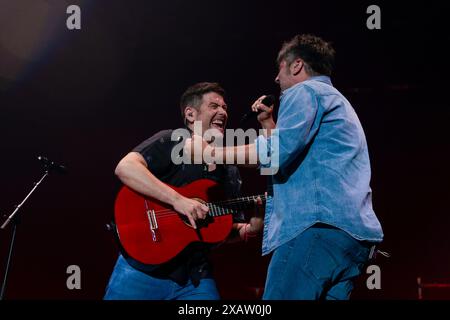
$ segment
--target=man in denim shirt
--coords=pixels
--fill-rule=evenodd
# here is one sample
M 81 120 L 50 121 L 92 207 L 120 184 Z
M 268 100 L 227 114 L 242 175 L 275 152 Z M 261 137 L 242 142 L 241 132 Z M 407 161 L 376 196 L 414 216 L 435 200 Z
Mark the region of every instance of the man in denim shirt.
M 271 115 L 273 108 L 262 104 L 264 96 L 258 99 L 251 108 L 255 111 L 261 110 L 258 119 L 264 129 L 268 129 L 266 136 L 259 136 L 254 144 L 233 147 L 236 157 L 245 153 L 246 159 L 252 159 L 256 154 L 262 167 L 275 169 L 268 190 L 274 197 L 267 199 L 263 238 L 263 255 L 273 252 L 269 267 L 263 299 L 348 299 L 353 288 L 353 281 L 363 270 L 376 243 L 381 242 L 383 237 L 382 228 L 372 208 L 370 181 L 371 172 L 366 139 L 357 115 L 348 100 L 332 86 L 330 79 L 334 57 L 334 51 L 330 44 L 313 35 L 299 35 L 283 45 L 278 56 L 279 73 L 276 78 L 282 92 L 277 124 L 275 124 Z M 225 154 L 231 150 L 218 152 L 217 147 L 213 154 Z M 263 165 L 261 159 L 269 158 L 268 162 Z M 192 146 L 186 144 L 186 151 Z

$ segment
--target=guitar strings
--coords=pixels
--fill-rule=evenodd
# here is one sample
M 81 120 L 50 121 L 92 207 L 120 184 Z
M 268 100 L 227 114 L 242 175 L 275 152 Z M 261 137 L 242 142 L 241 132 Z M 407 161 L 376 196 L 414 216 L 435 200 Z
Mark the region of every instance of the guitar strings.
M 228 200 L 212 203 L 207 203 L 207 205 L 211 205 L 213 210 L 218 206 L 221 205 L 233 205 L 243 203 L 250 201 L 250 199 L 254 200 L 258 197 L 260 197 L 262 201 L 266 200 L 266 196 L 264 195 L 260 195 L 258 196 L 244 197 L 236 199 Z M 180 214 L 172 209 L 165 209 L 163 210 L 159 210 L 154 213 L 158 215 L 158 218 L 161 217 L 177 215 Z M 226 209 L 230 209 L 232 211 L 236 209 L 231 208 L 224 208 Z M 223 208 L 219 208 L 219 210 L 225 209 Z M 226 215 L 227 212 L 222 213 Z
M 158 217 L 170 216 L 174 215 L 178 215 L 180 214 L 172 209 L 167 209 L 163 210 L 155 211 L 155 215 L 156 213 Z M 226 209 L 227 210 L 223 212 L 219 212 L 223 215 L 231 213 L 236 210 L 241 209 L 239 208 L 233 208 L 219 207 L 215 207 L 209 209 L 213 209 L 208 212 L 210 213 L 214 210 L 222 210 Z
M 220 205 L 233 205 L 235 204 L 249 202 L 250 200 L 250 199 L 239 198 L 237 199 L 229 200 L 211 203 L 207 203 L 207 205 L 217 206 Z M 267 199 L 265 195 L 259 195 L 261 196 L 247 197 L 245 198 L 253 198 L 252 200 L 256 200 L 257 197 L 260 197 L 262 201 L 263 200 Z M 165 209 L 164 210 L 154 211 L 156 212 L 173 211 L 173 209 Z

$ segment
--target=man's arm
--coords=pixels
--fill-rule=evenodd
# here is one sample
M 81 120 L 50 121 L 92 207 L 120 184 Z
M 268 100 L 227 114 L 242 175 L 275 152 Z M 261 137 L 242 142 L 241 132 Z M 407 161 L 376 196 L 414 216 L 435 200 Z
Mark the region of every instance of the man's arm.
M 145 159 L 137 152 L 129 152 L 118 164 L 114 172 L 123 183 L 132 189 L 142 194 L 156 199 L 172 206 L 173 206 L 176 211 L 186 216 L 194 228 L 196 227 L 195 220 L 198 218 L 204 219 L 208 211 L 208 207 L 197 201 L 185 197 L 180 194 L 162 182 L 149 171 Z
M 235 146 L 223 147 L 214 147 L 213 156 L 218 155 L 220 160 L 221 158 L 224 164 L 228 162 L 232 154 L 233 158 L 233 164 L 244 167 L 250 168 L 254 168 L 258 167 L 258 157 L 256 148 L 255 144 L 250 144 L 246 145 Z M 243 161 L 245 163 L 239 163 Z

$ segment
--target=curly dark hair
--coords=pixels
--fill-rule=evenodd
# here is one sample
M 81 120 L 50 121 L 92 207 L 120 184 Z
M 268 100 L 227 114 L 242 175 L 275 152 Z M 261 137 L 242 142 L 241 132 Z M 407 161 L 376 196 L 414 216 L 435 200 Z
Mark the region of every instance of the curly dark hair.
M 278 65 L 284 60 L 290 65 L 295 59 L 300 58 L 305 62 L 305 69 L 308 74 L 313 76 L 316 75 L 323 75 L 330 76 L 332 72 L 333 68 L 335 51 L 331 45 L 331 44 L 316 36 L 308 34 L 295 35 L 290 41 L 284 43 L 278 55 L 277 60 Z
M 184 120 L 184 111 L 187 106 L 191 106 L 197 109 L 199 108 L 202 102 L 203 95 L 212 92 L 214 92 L 225 98 L 225 90 L 218 83 L 206 82 L 201 82 L 191 86 L 185 91 L 181 97 L 180 101 L 180 105 L 181 115 Z

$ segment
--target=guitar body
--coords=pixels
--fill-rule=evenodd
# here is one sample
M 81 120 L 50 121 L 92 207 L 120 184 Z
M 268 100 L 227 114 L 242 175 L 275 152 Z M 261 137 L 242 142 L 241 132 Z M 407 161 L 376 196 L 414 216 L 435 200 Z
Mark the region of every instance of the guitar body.
M 209 216 L 204 220 L 196 220 L 197 230 L 191 227 L 185 217 L 175 212 L 171 206 L 151 198 L 146 197 L 125 186 L 119 192 L 115 204 L 115 222 L 117 235 L 123 250 L 127 255 L 144 264 L 160 264 L 166 262 L 177 255 L 190 243 L 195 242 L 217 243 L 225 240 L 231 230 L 233 221 L 231 213 L 218 216 Z M 185 197 L 198 199 L 208 202 L 224 199 L 222 190 L 216 182 L 206 179 L 200 179 L 180 188 L 169 186 Z

